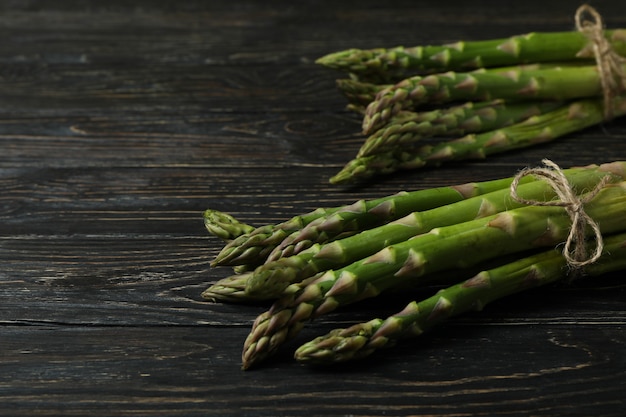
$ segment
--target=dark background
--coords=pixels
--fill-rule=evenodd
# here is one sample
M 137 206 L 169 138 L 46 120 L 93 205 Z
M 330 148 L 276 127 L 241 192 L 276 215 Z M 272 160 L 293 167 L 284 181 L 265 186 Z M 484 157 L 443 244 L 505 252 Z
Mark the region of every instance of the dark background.
M 206 208 L 219 209 L 255 225 L 278 222 L 321 206 L 333 206 L 410 190 L 504 177 L 549 157 L 564 167 L 626 159 L 626 121 L 616 120 L 544 145 L 477 161 L 388 176 L 355 188 L 332 187 L 327 181 L 355 154 L 361 142 L 358 117 L 344 109 L 346 103 L 334 86 L 335 73 L 312 64 L 317 57 L 343 48 L 409 45 L 502 37 L 534 31 L 573 30 L 573 14 L 580 3 L 573 1 L 252 1 L 19 1 L 0 1 L 0 415 L 21 416 L 52 415 L 210 415 L 283 416 L 338 415 L 536 416 L 541 415 L 622 416 L 626 389 L 626 286 L 620 273 L 520 294 L 449 322 L 429 334 L 355 364 L 322 370 L 310 369 L 292 361 L 293 343 L 258 370 L 240 372 L 240 351 L 253 319 L 266 307 L 204 303 L 199 294 L 211 283 L 230 274 L 228 268 L 209 269 L 209 262 L 223 245 L 204 230 L 201 215 Z M 351 306 L 310 324 L 296 342 L 301 342 L 340 326 L 396 312 L 408 300 L 389 298 Z M 626 27 L 626 7 L 622 1 L 594 1 L 609 28 Z

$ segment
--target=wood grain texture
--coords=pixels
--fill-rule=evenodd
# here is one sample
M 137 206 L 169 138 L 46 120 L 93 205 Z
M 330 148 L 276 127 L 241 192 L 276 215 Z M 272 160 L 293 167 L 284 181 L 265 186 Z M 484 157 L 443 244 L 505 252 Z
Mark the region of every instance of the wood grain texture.
M 208 267 L 222 244 L 204 231 L 201 216 L 205 208 L 224 210 L 251 224 L 275 223 L 322 206 L 335 206 L 397 192 L 508 176 L 547 157 L 565 167 L 626 158 L 626 122 L 620 119 L 541 146 L 475 161 L 388 176 L 358 187 L 340 188 L 326 182 L 360 147 L 359 119 L 344 109 L 345 103 L 333 85 L 336 74 L 311 64 L 316 57 L 343 48 L 405 45 L 507 36 L 537 30 L 570 30 L 574 6 L 571 1 L 482 2 L 441 1 L 269 1 L 237 0 L 232 2 L 117 0 L 102 2 L 25 0 L 0 3 L 0 236 L 0 416 L 76 415 L 207 416 L 415 415 L 432 416 L 623 416 L 626 388 L 626 286 L 621 273 L 523 293 L 447 323 L 431 333 L 374 356 L 372 360 L 325 369 L 309 369 L 290 359 L 296 344 L 340 326 L 395 312 L 416 294 L 402 294 L 351 306 L 310 323 L 296 341 L 255 372 L 240 372 L 240 351 L 252 321 L 266 307 L 207 303 L 199 295 L 211 283 L 230 274 L 229 269 Z M 626 27 L 622 2 L 594 1 L 609 27 Z

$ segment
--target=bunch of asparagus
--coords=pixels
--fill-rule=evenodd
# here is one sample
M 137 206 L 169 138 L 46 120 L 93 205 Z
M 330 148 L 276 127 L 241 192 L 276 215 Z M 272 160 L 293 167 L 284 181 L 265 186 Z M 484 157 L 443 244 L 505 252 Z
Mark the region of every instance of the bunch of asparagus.
M 205 223 L 209 231 L 225 241 L 225 245 L 211 265 L 235 267 L 235 273 L 217 282 L 202 293 L 206 299 L 233 302 L 271 302 L 271 307 L 257 318 L 245 342 L 242 356 L 243 368 L 247 369 L 273 354 L 287 341 L 294 338 L 309 320 L 351 303 L 374 297 L 382 293 L 435 285 L 446 287 L 431 298 L 411 303 L 399 313 L 385 319 L 374 319 L 314 340 L 297 349 L 295 359 L 305 363 L 330 363 L 364 357 L 379 348 L 391 346 L 401 338 L 417 336 L 447 318 L 474 309 L 480 309 L 493 300 L 530 288 L 554 282 L 568 276 L 567 260 L 556 248 L 567 239 L 572 223 L 568 207 L 528 205 L 525 200 L 552 200 L 562 198 L 552 184 L 532 175 L 406 192 L 374 200 L 360 201 L 345 206 L 316 210 L 277 224 L 254 227 L 243 224 L 230 216 L 211 210 L 205 212 Z M 585 274 L 593 276 L 626 267 L 626 162 L 618 162 L 553 171 L 583 200 L 586 213 L 596 221 L 605 240 L 600 259 L 585 269 Z M 592 234 L 591 228 L 583 226 L 583 238 Z M 584 247 L 584 239 L 574 244 Z
M 486 157 L 492 154 L 546 142 L 600 123 L 611 117 L 626 115 L 626 78 L 626 60 L 619 57 L 626 55 L 626 29 L 604 30 L 604 36 L 617 65 L 605 75 L 595 62 L 594 45 L 586 29 L 593 23 L 601 26 L 601 22 L 588 22 L 581 31 L 533 33 L 502 39 L 462 42 L 443 45 L 344 50 L 321 57 L 315 62 L 348 75 L 337 80 L 337 85 L 349 101 L 348 108 L 363 115 L 362 128 L 366 138 L 355 158 L 347 163 L 343 169 L 330 179 L 330 183 L 343 184 L 397 171 L 439 165 L 447 161 Z M 585 5 L 578 13 L 592 12 L 598 20 L 599 14 Z M 607 87 L 606 78 L 616 83 L 613 87 Z M 606 94 L 612 99 L 605 103 Z

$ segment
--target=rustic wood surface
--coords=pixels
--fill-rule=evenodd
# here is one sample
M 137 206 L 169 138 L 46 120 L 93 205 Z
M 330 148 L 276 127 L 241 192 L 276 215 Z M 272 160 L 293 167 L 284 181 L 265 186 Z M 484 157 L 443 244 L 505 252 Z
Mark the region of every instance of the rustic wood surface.
M 344 109 L 345 103 L 333 86 L 336 74 L 312 64 L 314 59 L 326 53 L 351 47 L 391 46 L 501 37 L 537 30 L 570 30 L 577 2 L 567 1 L 307 1 L 160 1 L 110 0 L 103 2 L 23 0 L 0 3 L 0 416 L 62 415 L 265 416 L 357 415 L 506 416 L 622 416 L 626 407 L 626 286 L 621 273 L 521 294 L 452 321 L 418 340 L 409 341 L 360 363 L 327 369 L 310 369 L 292 361 L 293 344 L 256 371 L 239 371 L 241 346 L 253 320 L 265 307 L 206 303 L 199 293 L 230 271 L 208 266 L 222 244 L 204 231 L 200 215 L 206 207 L 226 211 L 252 224 L 274 223 L 322 206 L 332 206 L 407 190 L 508 176 L 547 157 L 567 166 L 626 159 L 626 121 L 617 120 L 541 146 L 478 161 L 386 177 L 356 188 L 330 186 L 326 180 L 354 155 L 361 142 L 358 118 Z M 303 333 L 300 342 L 336 327 L 396 311 L 407 300 L 389 299 L 352 306 L 311 323 Z M 622 1 L 594 1 L 609 27 L 626 27 L 626 8 Z

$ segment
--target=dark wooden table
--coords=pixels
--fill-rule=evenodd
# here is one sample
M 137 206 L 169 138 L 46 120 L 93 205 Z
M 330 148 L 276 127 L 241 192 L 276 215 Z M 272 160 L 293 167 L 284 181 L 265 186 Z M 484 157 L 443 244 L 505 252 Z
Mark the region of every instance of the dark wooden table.
M 508 176 L 548 156 L 564 167 L 626 158 L 626 121 L 617 120 L 545 145 L 475 161 L 385 177 L 356 188 L 331 187 L 326 180 L 354 155 L 360 144 L 359 121 L 333 86 L 336 74 L 312 64 L 316 57 L 350 47 L 393 46 L 503 37 L 524 32 L 573 29 L 576 2 L 562 0 L 505 2 L 501 0 L 457 1 L 164 1 L 109 0 L 102 2 L 24 0 L 0 2 L 0 415 L 21 416 L 54 415 L 274 416 L 351 415 L 530 416 L 622 416 L 626 407 L 626 285 L 620 273 L 520 294 L 454 320 L 418 340 L 408 341 L 365 362 L 328 369 L 311 369 L 293 362 L 291 344 L 259 370 L 240 372 L 240 348 L 253 320 L 266 307 L 207 303 L 199 297 L 202 290 L 231 271 L 208 266 L 222 244 L 205 231 L 200 217 L 206 207 L 226 211 L 254 225 L 274 223 L 322 206 L 333 206 L 407 190 Z M 299 342 L 337 327 L 396 311 L 401 305 L 390 300 L 352 306 L 309 324 Z M 626 27 L 626 7 L 622 1 L 594 1 L 609 27 Z

